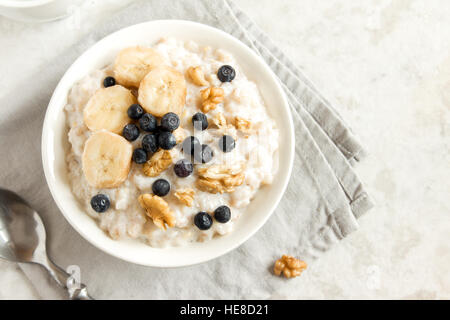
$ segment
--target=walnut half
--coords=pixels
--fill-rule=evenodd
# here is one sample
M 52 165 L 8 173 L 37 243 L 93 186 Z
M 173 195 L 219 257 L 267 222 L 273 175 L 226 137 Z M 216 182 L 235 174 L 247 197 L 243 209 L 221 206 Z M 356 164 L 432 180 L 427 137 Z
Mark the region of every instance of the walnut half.
M 143 169 L 144 174 L 150 177 L 155 177 L 168 168 L 172 162 L 172 157 L 170 152 L 162 149 L 153 154 L 153 156 L 144 164 Z
M 158 196 L 149 194 L 143 194 L 138 197 L 139 204 L 146 210 L 147 216 L 151 218 L 154 224 L 161 229 L 166 230 L 166 225 L 172 228 L 175 224 L 175 218 L 173 212 L 171 211 L 167 202 Z
M 307 267 L 307 265 L 305 262 L 288 255 L 283 255 L 281 259 L 279 259 L 275 262 L 274 269 L 274 274 L 278 276 L 282 274 L 287 278 L 291 278 L 299 276 Z
M 218 132 L 222 134 L 223 135 L 230 135 L 235 139 L 237 139 L 236 132 L 236 131 L 233 125 L 228 123 L 224 115 L 220 112 L 219 112 L 213 117 L 212 121 L 214 125 L 218 128 Z
M 189 188 L 185 188 L 183 189 L 178 189 L 174 194 L 175 196 L 179 201 L 187 206 L 191 207 L 193 203 L 195 192 L 193 189 Z
M 209 167 L 203 168 L 198 169 L 199 178 L 196 183 L 197 187 L 201 190 L 207 192 L 215 194 L 216 193 L 230 193 L 234 191 L 236 187 L 240 186 L 244 182 L 245 176 L 243 172 L 244 170 L 244 164 L 242 163 L 236 166 L 230 167 L 222 165 L 213 165 Z
M 197 66 L 198 67 L 189 67 L 187 70 L 187 74 L 194 84 L 198 85 L 199 86 L 205 86 L 209 85 L 208 81 L 206 80 L 202 70 L 201 67 Z
M 236 129 L 240 130 L 243 132 L 248 133 L 250 130 L 252 125 L 250 121 L 246 119 L 236 116 L 234 120 L 235 120 L 234 126 L 235 124 Z
M 205 114 L 206 113 L 211 110 L 215 109 L 217 104 L 223 102 L 224 98 L 224 91 L 222 88 L 216 87 L 210 87 L 200 91 L 202 92 L 201 93 L 202 105 L 202 110 Z
M 218 112 L 213 118 L 213 123 L 220 129 L 225 129 L 229 127 L 231 125 L 227 124 L 227 121 L 224 115 L 220 112 Z

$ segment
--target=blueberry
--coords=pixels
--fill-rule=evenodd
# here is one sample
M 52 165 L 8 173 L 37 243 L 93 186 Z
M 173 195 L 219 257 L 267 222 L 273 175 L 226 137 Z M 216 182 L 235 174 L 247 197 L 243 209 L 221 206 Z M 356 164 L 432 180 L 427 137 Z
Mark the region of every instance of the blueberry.
M 214 217 L 216 220 L 217 221 L 221 223 L 225 223 L 229 221 L 231 217 L 231 211 L 229 207 L 224 205 L 219 207 L 214 211 Z
M 152 115 L 148 113 L 146 113 L 142 115 L 142 116 L 139 120 L 139 125 L 142 131 L 152 132 L 156 130 L 157 124 L 156 118 Z
M 127 139 L 129 141 L 133 141 L 137 139 L 139 137 L 140 131 L 139 133 L 139 128 L 134 124 L 127 124 L 123 129 L 122 133 L 126 140 Z
M 161 133 L 161 132 L 165 132 L 165 130 L 163 130 L 163 128 L 159 125 L 158 125 L 153 133 L 156 137 L 156 138 L 158 142 L 159 137 Z
M 169 193 L 170 189 L 170 184 L 167 180 L 163 179 L 159 179 L 155 181 L 152 186 L 152 190 L 154 194 L 161 197 L 166 195 Z
M 168 150 L 172 149 L 176 144 L 176 139 L 173 134 L 169 132 L 163 131 L 164 132 L 160 132 L 158 136 L 158 142 L 159 146 L 163 149 Z
M 208 230 L 212 225 L 213 221 L 211 217 L 208 213 L 204 212 L 199 212 L 195 215 L 194 220 L 194 224 L 201 230 Z
M 132 119 L 137 120 L 142 117 L 142 116 L 144 113 L 144 111 L 142 107 L 138 104 L 132 104 L 128 109 L 127 111 L 128 117 Z
M 155 134 L 147 134 L 143 137 L 142 142 L 142 148 L 146 151 L 150 153 L 152 153 L 156 152 L 158 148 L 158 144 L 157 137 Z
M 223 65 L 218 69 L 217 76 L 221 82 L 231 82 L 235 77 L 235 72 L 234 68 L 228 65 Z
M 162 132 L 170 132 L 166 130 L 160 125 L 158 125 L 155 130 L 154 132 L 156 136 L 157 135 L 158 135 Z
M 135 163 L 139 164 L 143 164 L 144 163 L 148 160 L 148 156 L 146 151 L 145 150 L 141 148 L 138 148 L 133 151 L 132 159 Z
M 201 150 L 201 145 L 199 139 L 193 136 L 190 136 L 183 141 L 182 146 L 183 152 L 187 155 L 194 155 L 194 152 L 196 149 Z
M 114 86 L 116 83 L 116 81 L 114 77 L 109 76 L 104 79 L 103 84 L 105 88 L 108 87 Z
M 110 205 L 110 201 L 108 196 L 104 194 L 98 194 L 91 198 L 91 199 L 90 203 L 93 210 L 99 213 L 105 212 L 105 211 L 109 209 Z
M 200 112 L 197 113 L 193 115 L 192 120 L 193 125 L 196 130 L 204 130 L 208 127 L 208 123 L 207 116 L 204 114 Z
M 183 178 L 189 176 L 193 171 L 193 164 L 189 161 L 185 159 L 181 159 L 183 160 L 179 160 L 174 166 L 174 171 L 177 176 Z
M 236 144 L 234 138 L 228 135 L 225 135 L 221 137 L 219 141 L 219 148 L 224 152 L 229 152 L 233 150 L 235 148 Z
M 179 126 L 180 122 L 178 115 L 172 112 L 169 112 L 162 117 L 161 122 L 161 126 L 163 130 L 172 132 L 172 131 L 176 130 Z
M 210 162 L 212 159 L 214 155 L 214 153 L 213 151 L 208 145 L 204 144 L 200 147 L 202 148 L 198 151 L 198 148 L 194 150 L 194 158 L 197 162 L 206 163 Z

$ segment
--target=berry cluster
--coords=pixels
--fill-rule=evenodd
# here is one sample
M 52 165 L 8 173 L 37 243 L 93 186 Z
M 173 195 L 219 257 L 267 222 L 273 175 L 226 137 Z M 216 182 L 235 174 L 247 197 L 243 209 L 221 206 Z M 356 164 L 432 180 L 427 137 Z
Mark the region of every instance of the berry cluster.
M 122 129 L 122 134 L 125 139 L 131 142 L 136 140 L 140 135 L 141 131 L 145 133 L 141 141 L 141 147 L 137 148 L 133 151 L 132 160 L 138 164 L 142 164 L 148 161 L 150 155 L 158 151 L 159 147 L 165 150 L 170 150 L 176 146 L 176 139 L 172 132 L 180 126 L 180 120 L 177 114 L 170 112 L 164 115 L 160 120 L 159 125 L 156 117 L 146 111 L 137 103 L 132 105 L 127 109 L 127 114 L 129 118 L 135 121 L 135 123 L 129 123 Z M 189 157 L 193 157 L 195 161 L 202 163 L 208 163 L 213 159 L 214 153 L 210 146 L 200 143 L 199 139 L 194 136 L 190 136 L 183 141 L 182 145 L 182 149 L 185 155 Z M 110 201 L 108 196 L 104 194 L 98 194 L 91 198 L 90 204 L 94 211 L 101 213 L 109 209 L 110 205 Z M 181 159 L 174 166 L 174 172 L 178 177 L 183 178 L 187 177 L 192 174 L 194 168 L 192 162 L 186 159 Z M 206 230 L 210 229 L 213 223 L 213 219 L 209 213 L 201 211 L 197 213 L 194 218 L 194 224 L 201 230 Z M 165 179 L 156 179 L 152 185 L 152 190 L 155 195 L 162 197 L 167 195 L 170 191 L 171 187 L 169 182 Z M 225 65 L 218 69 L 217 76 L 221 82 L 231 82 L 235 77 L 235 71 L 231 66 Z M 203 131 L 207 129 L 209 124 L 207 116 L 203 113 L 199 112 L 192 116 L 192 123 L 195 129 Z M 214 212 L 214 219 L 220 223 L 227 223 L 231 218 L 231 209 L 224 205 L 217 208 Z M 234 138 L 228 135 L 224 135 L 219 140 L 219 148 L 224 152 L 230 152 L 235 148 L 236 144 Z M 114 78 L 109 76 L 104 79 L 103 83 L 104 87 L 114 86 L 117 82 Z

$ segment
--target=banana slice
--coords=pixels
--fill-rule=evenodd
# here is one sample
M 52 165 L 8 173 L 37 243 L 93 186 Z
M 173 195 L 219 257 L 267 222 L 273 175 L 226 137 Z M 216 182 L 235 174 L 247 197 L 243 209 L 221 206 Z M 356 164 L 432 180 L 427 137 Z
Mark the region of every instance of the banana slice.
M 185 104 L 186 94 L 186 83 L 183 74 L 172 68 L 168 67 L 161 67 L 151 70 L 140 83 L 138 94 L 138 101 L 147 112 L 152 114 L 155 116 L 160 117 L 169 112 L 173 112 L 180 115 Z
M 150 70 L 163 64 L 164 64 L 164 58 L 157 52 L 154 49 L 136 46 L 124 49 L 117 55 L 114 66 L 114 74 L 117 81 L 124 86 L 139 87 L 140 82 Z
M 84 110 L 83 115 L 85 124 L 91 131 L 95 131 L 103 129 L 116 133 L 120 133 L 125 125 L 130 121 L 127 114 L 127 110 L 131 104 L 136 103 L 136 98 L 131 92 L 131 91 L 119 85 L 98 89 L 95 93 L 89 100 Z
M 119 135 L 104 130 L 100 130 L 92 134 L 85 144 L 82 156 L 82 167 L 84 175 L 90 186 L 97 188 L 115 188 L 122 184 L 127 179 L 130 168 L 133 149 L 131 144 L 125 139 Z

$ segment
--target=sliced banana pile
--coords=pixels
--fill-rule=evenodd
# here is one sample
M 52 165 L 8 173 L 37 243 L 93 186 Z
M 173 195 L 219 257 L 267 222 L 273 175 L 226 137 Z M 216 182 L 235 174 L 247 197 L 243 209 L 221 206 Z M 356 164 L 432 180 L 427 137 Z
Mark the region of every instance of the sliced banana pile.
M 161 117 L 170 112 L 180 115 L 184 108 L 186 96 L 186 85 L 184 77 L 180 72 L 165 65 L 164 58 L 154 49 L 136 46 L 124 49 L 117 55 L 114 65 L 114 77 L 106 77 L 111 81 L 103 81 L 104 88 L 97 90 L 87 103 L 83 112 L 84 123 L 93 134 L 85 143 L 82 159 L 82 166 L 85 177 L 91 186 L 97 188 L 115 188 L 119 186 L 127 179 L 131 166 L 133 151 L 131 143 L 121 136 L 126 125 L 132 122 L 127 112 L 130 106 L 139 102 L 145 111 L 157 117 Z M 138 100 L 132 91 L 138 88 Z
M 169 151 L 178 143 L 183 143 L 183 151 L 188 146 L 191 151 L 187 154 L 203 163 L 209 162 L 214 155 L 212 148 L 205 144 L 201 145 L 200 152 L 195 152 L 193 145 L 201 143 L 193 136 L 186 138 L 186 134 L 179 126 L 186 100 L 187 88 L 185 76 L 173 68 L 166 65 L 163 57 L 153 49 L 136 46 L 124 49 L 116 57 L 113 70 L 114 77 L 108 76 L 103 81 L 103 88 L 97 90 L 87 103 L 83 111 L 84 123 L 92 133 L 85 143 L 82 158 L 82 171 L 89 185 L 99 189 L 110 189 L 119 187 L 128 177 L 132 160 L 137 164 L 143 164 L 142 169 L 147 176 L 156 177 L 172 164 L 173 158 Z M 137 199 L 157 227 L 164 229 L 175 226 L 175 217 L 167 202 L 162 198 L 170 193 L 170 182 L 164 179 L 158 179 L 152 183 L 152 194 L 143 194 Z M 220 177 L 207 177 L 203 174 L 197 183 L 197 187 L 211 193 L 233 192 L 235 187 L 243 184 L 244 174 L 225 173 Z M 201 91 L 203 113 L 216 108 L 224 99 L 224 89 L 217 87 L 208 87 Z M 110 200 L 106 194 L 98 194 L 91 198 L 91 208 L 98 213 L 105 212 L 110 206 Z M 174 165 L 174 173 L 182 179 L 194 173 L 193 163 L 188 160 L 181 160 Z M 198 86 L 208 86 L 209 82 L 205 78 L 200 66 L 187 69 L 188 79 Z M 200 230 L 208 230 L 213 222 L 211 215 L 202 211 L 195 216 L 194 223 Z M 222 82 L 231 82 L 236 74 L 232 66 L 224 65 L 217 70 L 217 77 Z M 220 223 L 225 223 L 230 220 L 230 209 L 224 205 L 214 210 L 214 218 Z M 224 134 L 218 142 L 223 152 L 231 152 L 235 147 L 235 138 Z M 177 190 L 175 196 L 188 206 L 192 206 L 194 190 Z M 198 112 L 191 117 L 193 122 L 200 121 L 202 130 L 206 130 L 209 123 L 205 114 Z M 215 123 L 218 127 L 226 125 L 226 120 L 220 119 Z M 132 141 L 140 141 L 141 146 L 133 150 Z M 141 140 L 137 140 L 142 132 L 146 132 L 146 136 Z M 202 170 L 212 170 L 216 166 L 211 166 Z M 159 122 L 155 117 L 161 118 Z

